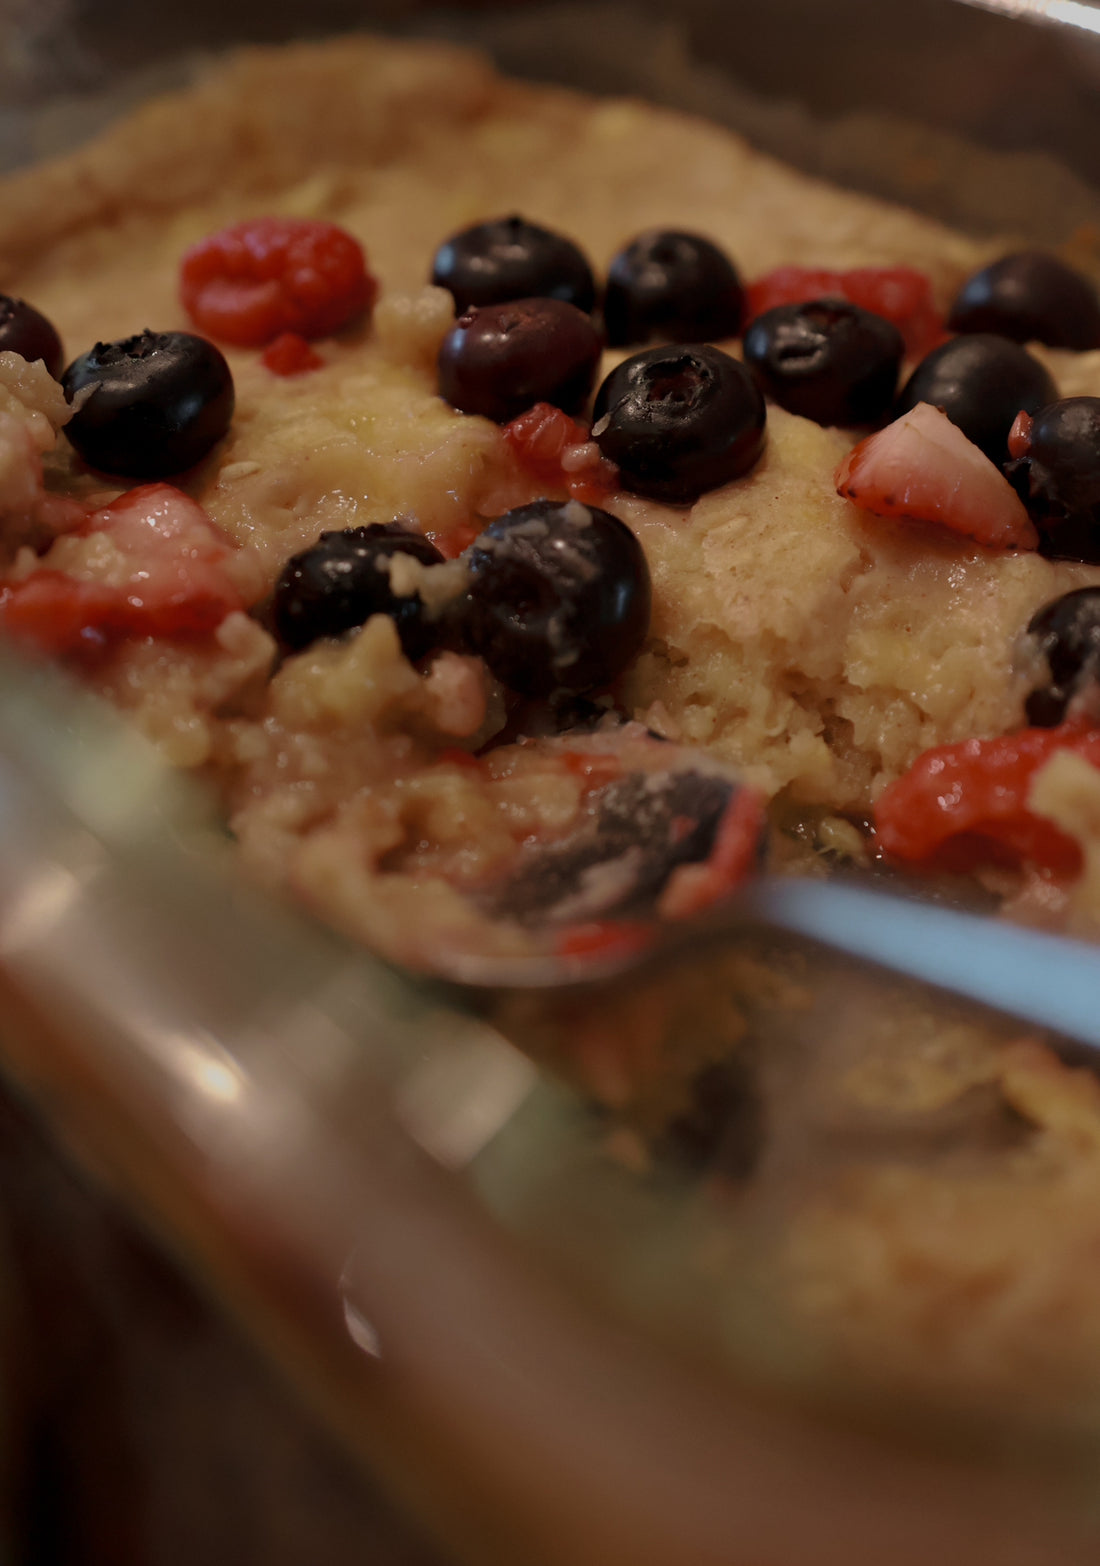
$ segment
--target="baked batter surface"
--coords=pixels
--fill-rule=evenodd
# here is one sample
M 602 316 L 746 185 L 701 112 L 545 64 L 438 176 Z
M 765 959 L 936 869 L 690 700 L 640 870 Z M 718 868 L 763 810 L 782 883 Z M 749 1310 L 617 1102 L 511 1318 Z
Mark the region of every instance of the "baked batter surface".
M 789 262 L 834 268 L 904 263 L 928 272 L 943 303 L 992 249 L 913 214 L 800 176 L 711 125 L 635 102 L 595 100 L 500 79 L 483 60 L 455 49 L 362 39 L 233 57 L 188 91 L 156 101 L 74 156 L 7 181 L 0 192 L 0 288 L 31 301 L 58 326 L 70 359 L 100 340 L 189 326 L 177 297 L 179 257 L 198 238 L 255 214 L 330 218 L 358 237 L 382 286 L 372 325 L 321 344 L 322 369 L 294 378 L 272 376 L 253 351 L 228 351 L 238 395 L 229 437 L 182 483 L 239 546 L 232 568 L 249 603 L 264 598 L 286 560 L 327 530 L 406 517 L 454 553 L 485 519 L 539 495 L 492 423 L 455 412 L 436 396 L 435 353 L 452 317 L 450 296 L 425 284 L 435 247 L 463 226 L 513 210 L 577 239 L 599 272 L 626 240 L 649 226 L 679 227 L 712 235 L 750 279 Z M 632 716 L 669 738 L 708 748 L 785 808 L 811 807 L 833 845 L 925 748 L 1008 731 L 1023 721 L 1016 641 L 1036 609 L 1072 587 L 1100 582 L 1100 570 L 999 551 L 865 515 L 836 494 L 831 475 L 855 437 L 770 409 L 767 454 L 751 475 L 680 509 L 613 494 L 607 503 L 641 538 L 655 583 L 652 635 L 615 695 Z M 1024 1384 L 1031 1402 L 1063 1411 L 1100 1386 L 1100 1089 L 1043 1050 L 887 999 L 874 1019 L 847 1017 L 819 1093 L 885 1131 L 791 1199 L 767 1260 L 773 1288 L 834 1364 L 898 1384 L 1010 1401 Z M 579 808 L 578 780 L 512 747 L 476 779 L 453 753 L 477 749 L 505 726 L 505 696 L 476 659 L 444 653 L 419 672 L 404 659 L 387 620 L 282 661 L 261 620 L 237 611 L 201 646 L 132 639 L 94 667 L 92 685 L 129 712 L 174 762 L 214 778 L 247 862 L 359 939 L 429 964 L 441 941 L 510 945 L 460 894 L 528 835 L 566 827 Z M 642 993 L 633 1019 L 590 1017 L 572 1030 L 569 1068 L 647 1135 L 682 1108 L 701 1057 L 765 1049 L 776 1013 L 806 1011 L 804 995 L 762 961 L 715 970 L 700 993 Z M 114 498 L 58 438 L 66 411 L 48 378 L 0 355 L 0 495 L 10 580 L 40 564 L 27 545 L 48 521 L 43 495 Z M 91 581 L 119 569 L 79 535 L 60 533 L 46 563 Z M 1044 353 L 1063 393 L 1100 392 L 1100 354 Z M 1071 776 L 1050 806 L 1084 822 L 1092 796 Z M 915 1155 L 896 1152 L 916 1126 L 943 1126 Z M 35 487 L 35 454 L 44 457 L 46 491 Z

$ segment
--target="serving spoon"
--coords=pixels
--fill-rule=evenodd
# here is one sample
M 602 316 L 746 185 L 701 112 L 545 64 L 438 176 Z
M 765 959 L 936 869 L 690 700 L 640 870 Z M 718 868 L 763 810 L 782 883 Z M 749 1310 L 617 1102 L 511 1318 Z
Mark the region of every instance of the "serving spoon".
M 963 0 L 974 8 L 1030 22 L 1073 27 L 1092 34 L 1100 34 L 1100 7 L 1091 0 Z
M 751 872 L 727 895 L 693 917 L 669 917 L 661 912 L 661 896 L 672 875 L 710 855 L 722 820 L 740 794 L 736 773 L 693 748 L 664 744 L 628 723 L 603 734 L 543 741 L 548 748 L 589 744 L 605 757 L 620 743 L 628 764 L 620 777 L 594 792 L 581 827 L 565 839 L 529 850 L 488 900 L 498 914 L 519 916 L 545 943 L 544 951 L 520 957 L 464 952 L 439 953 L 436 970 L 464 986 L 484 990 L 559 990 L 620 979 L 641 965 L 733 940 L 754 927 L 782 931 L 1100 1049 L 1100 946 L 933 901 L 917 884 L 894 881 L 891 891 L 856 871 L 823 878 Z M 608 921 L 612 939 L 588 952 L 553 946 L 553 935 L 577 917 Z M 630 938 L 613 939 L 617 921 Z
M 634 939 L 579 953 L 533 942 L 527 956 L 449 950 L 421 967 L 460 1000 L 506 990 L 555 992 L 628 979 L 631 970 L 764 928 L 801 938 L 1100 1049 L 1100 947 L 839 875 L 824 879 L 756 873 L 698 916 L 662 917 L 659 902 L 671 872 L 707 860 L 722 818 L 741 787 L 736 773 L 705 753 L 660 741 L 636 724 L 534 742 L 622 758 L 623 765 L 594 792 L 580 827 L 567 837 L 522 854 L 507 876 L 485 892 L 487 911 L 550 934 L 572 919 L 625 918 Z M 264 970 L 280 940 L 279 993 L 308 995 L 331 986 L 325 975 L 347 970 L 348 954 L 299 920 L 284 940 L 252 933 L 256 902 L 232 884 L 219 860 L 209 798 L 172 770 L 116 714 L 69 687 L 53 670 L 28 666 L 5 650 L 0 658 L 0 920 L 0 946 L 40 954 L 44 976 L 79 948 L 57 949 L 56 920 L 87 908 L 83 929 L 100 934 L 104 919 L 133 906 L 135 940 L 152 934 L 151 900 L 162 905 L 166 972 L 177 989 L 187 971 L 192 1009 L 200 997 L 221 1014 L 203 976 L 225 962 L 202 957 L 202 941 L 264 953 Z M 429 987 L 405 984 L 399 971 L 362 956 L 359 966 L 389 1008 L 410 1013 L 434 1005 Z M 246 964 L 236 961 L 237 1010 L 248 1012 Z M 113 983 L 101 962 L 88 984 L 101 994 Z M 110 895 L 98 891 L 105 862 L 113 864 Z M 189 938 L 182 948 L 169 932 L 183 919 Z
M 752 878 L 708 914 L 676 925 L 655 925 L 654 943 L 633 951 L 625 947 L 600 957 L 462 958 L 447 963 L 447 977 L 476 990 L 577 988 L 622 978 L 640 965 L 733 940 L 749 930 L 763 928 L 804 939 L 1100 1050 L 1100 946 L 894 892 L 851 879 L 819 879 L 764 874 Z

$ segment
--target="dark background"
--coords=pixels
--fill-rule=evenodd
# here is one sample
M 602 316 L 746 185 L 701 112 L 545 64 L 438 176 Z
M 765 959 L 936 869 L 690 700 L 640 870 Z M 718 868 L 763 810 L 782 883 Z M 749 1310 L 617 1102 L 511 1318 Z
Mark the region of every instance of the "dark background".
M 849 145 L 844 159 L 858 172 L 861 156 L 879 184 L 894 177 L 896 195 L 956 215 L 947 187 L 954 171 L 931 164 L 955 161 L 945 137 L 960 136 L 994 154 L 1056 160 L 1082 179 L 1100 188 L 1100 41 L 1079 30 L 1016 22 L 949 0 L 636 0 L 631 5 L 479 0 L 443 8 L 417 0 L 193 0 L 181 5 L 149 5 L 146 0 L 6 0 L 0 29 L 0 143 L 6 134 L 9 161 L 34 150 L 15 124 L 18 113 L 58 93 L 84 93 L 171 60 L 183 51 L 210 50 L 238 41 L 274 41 L 369 26 L 490 40 L 503 66 L 599 91 L 634 91 L 676 102 L 728 120 L 781 154 L 836 176 L 836 137 L 798 136 L 792 127 L 800 113 L 828 123 L 850 122 L 849 143 L 857 143 L 867 116 L 886 116 L 909 129 L 908 168 L 885 173 L 875 147 Z M 1022 223 L 1034 206 L 1049 209 L 1050 171 L 1026 166 L 1015 171 Z M 551 21 L 541 42 L 533 43 L 524 21 L 535 11 Z M 685 82 L 681 65 L 687 57 L 706 65 L 703 81 Z M 733 83 L 735 102 L 723 101 L 722 87 Z

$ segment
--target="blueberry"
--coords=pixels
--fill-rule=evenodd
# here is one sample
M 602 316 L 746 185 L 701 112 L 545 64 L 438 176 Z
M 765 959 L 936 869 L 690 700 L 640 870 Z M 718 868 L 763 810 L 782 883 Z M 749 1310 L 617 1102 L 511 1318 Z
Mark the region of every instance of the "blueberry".
M 675 504 L 685 503 L 746 473 L 759 460 L 765 441 L 766 409 L 764 400 L 748 369 L 715 346 L 671 345 L 645 351 L 623 362 L 606 378 L 596 397 L 592 434 L 604 456 L 618 465 L 624 487 L 643 496 Z
M 1055 384 L 1046 369 L 1023 348 L 1001 336 L 990 334 L 971 334 L 952 339 L 932 351 L 914 370 L 894 405 L 897 416 L 924 402 L 937 407 L 999 466 L 1007 459 L 1007 437 L 1020 410 L 1032 413 L 1057 396 Z
M 317 544 L 288 560 L 276 585 L 272 605 L 274 631 L 286 647 L 298 652 L 322 637 L 335 637 L 362 625 L 373 615 L 385 614 L 394 619 L 405 655 L 414 661 L 428 652 L 437 639 L 437 629 L 417 592 L 398 594 L 391 584 L 389 563 L 395 556 L 406 555 L 426 566 L 441 564 L 445 558 L 429 540 L 398 523 L 369 525 L 322 533 Z
M 607 684 L 625 669 L 641 647 L 649 626 L 651 590 L 648 566 L 637 538 L 623 522 L 605 511 L 578 503 L 541 500 L 510 512 L 491 522 L 471 547 L 467 634 L 469 643 L 504 684 L 525 695 L 543 695 L 559 688 L 581 693 Z
M 589 313 L 595 305 L 596 289 L 591 269 L 580 248 L 566 238 L 513 215 L 469 227 L 446 241 L 438 250 L 433 262 L 432 282 L 452 292 L 457 315 L 468 309 L 534 297 L 556 298 Z
M 628 771 L 598 790 L 567 836 L 544 843 L 528 843 L 513 871 L 502 881 L 487 889 L 486 904 L 497 918 L 506 917 L 528 925 L 562 920 L 653 917 L 660 895 L 679 866 L 701 863 L 710 857 L 734 788 L 728 778 L 692 771 L 669 771 L 665 773 Z
M 743 311 L 743 291 L 738 273 L 725 253 L 709 240 L 695 234 L 656 229 L 638 237 L 611 261 L 604 301 L 604 316 L 609 343 L 614 346 L 642 345 L 654 341 L 700 342 L 739 335 Z
M 55 378 L 59 378 L 64 362 L 63 348 L 57 331 L 47 318 L 23 300 L 0 294 L 0 352 L 7 351 L 15 352 L 28 361 L 43 360 L 48 373 Z
M 234 387 L 228 364 L 219 350 L 204 338 L 181 332 L 154 333 L 150 331 L 113 343 L 100 343 L 69 365 L 61 380 L 68 401 L 78 403 L 64 433 L 87 464 L 104 472 L 132 478 L 162 479 L 186 470 L 201 460 L 226 433 L 234 411 Z
M 973 275 L 962 287 L 952 306 L 948 323 L 951 329 L 960 333 L 991 332 L 1021 342 L 1036 341 L 1050 346 L 1084 350 L 1100 346 L 1100 304 L 1093 283 L 1054 256 L 1043 251 L 1031 250 L 1007 255 Z
M 823 425 L 848 427 L 875 424 L 887 414 L 893 401 L 905 345 L 901 333 L 892 322 L 839 298 L 778 306 L 755 318 L 744 335 L 744 358 L 766 395 L 785 409 Z
M 1005 465 L 1005 472 L 1024 501 L 1040 535 L 1040 551 L 1049 558 L 1068 559 L 1100 565 L 1100 398 L 1076 396 L 1051 403 L 1036 411 L 1029 434 L 1027 454 Z
M 1032 692 L 1025 703 L 1028 721 L 1036 727 L 1054 727 L 1063 722 L 1069 702 L 1089 685 L 1100 682 L 1100 587 L 1086 587 L 1069 592 L 1041 609 L 1029 623 L 1027 631 L 1047 663 L 1051 677 L 1050 684 Z
M 440 395 L 461 411 L 507 423 L 537 403 L 545 401 L 571 414 L 581 411 L 591 392 L 603 347 L 601 334 L 588 316 L 571 304 L 549 298 L 533 298 L 468 310 L 458 319 L 441 346 L 438 358 Z

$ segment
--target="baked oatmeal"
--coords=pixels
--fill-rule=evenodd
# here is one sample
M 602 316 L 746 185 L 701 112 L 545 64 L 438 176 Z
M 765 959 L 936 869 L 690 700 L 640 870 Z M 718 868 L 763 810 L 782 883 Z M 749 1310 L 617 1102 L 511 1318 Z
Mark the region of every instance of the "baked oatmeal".
M 785 169 L 723 130 L 669 111 L 504 81 L 479 57 L 449 48 L 362 39 L 235 56 L 186 91 L 152 102 L 80 153 L 6 181 L 0 226 L 0 288 L 31 303 L 61 335 L 68 401 L 43 363 L 0 352 L 1 618 L 9 634 L 60 659 L 135 721 L 173 763 L 211 779 L 249 870 L 371 946 L 428 969 L 466 951 L 524 955 L 534 948 L 524 896 L 581 952 L 632 936 L 628 913 L 644 893 L 672 918 L 707 905 L 750 869 L 768 804 L 774 863 L 891 857 L 964 871 L 1029 917 L 1088 924 L 1100 909 L 1100 745 L 1090 724 L 1090 621 L 1041 622 L 1074 591 L 1100 587 L 1096 552 L 1039 543 L 1037 495 L 1049 407 L 1100 393 L 1100 342 L 998 347 L 981 312 L 944 333 L 948 307 L 1006 248 Z M 1034 1404 L 1065 1409 L 1100 1379 L 1091 1297 L 1099 1243 L 1100 1101 L 1094 1081 L 1030 1042 L 887 998 L 873 1017 L 824 1013 L 765 953 L 639 984 L 631 1002 L 579 1010 L 565 1030 L 517 1002 L 512 1031 L 581 1080 L 651 1148 L 690 1133 L 700 1093 L 740 1102 L 781 1018 L 815 1018 L 831 1041 L 818 1099 L 886 1130 L 869 1151 L 858 1139 L 784 1208 L 770 1284 L 832 1362 L 895 1383 L 1009 1397 L 1024 1364 Z M 201 359 L 205 426 L 159 465 L 112 456 L 94 401 L 118 366 L 185 351 Z M 940 414 L 960 342 L 996 366 L 1013 354 L 1028 391 L 1009 394 L 1014 483 L 981 447 L 990 437 Z M 494 226 L 535 232 L 567 280 L 555 299 L 478 296 L 468 236 Z M 789 386 L 780 331 L 864 334 L 875 375 L 845 382 L 844 414 Z M 494 613 L 518 591 L 516 542 L 571 564 L 536 653 Z M 654 232 L 691 243 L 701 318 L 630 289 L 657 252 Z M 703 387 L 720 399 L 700 449 L 645 448 L 646 420 Z M 329 277 L 312 314 L 282 297 L 298 245 L 317 245 L 304 270 Z M 366 564 L 382 612 L 345 612 L 332 585 Z M 743 1150 L 720 1176 L 734 1190 L 769 1166 Z M 512 356 L 504 393 L 484 368 L 503 342 Z M 1059 687 L 1055 665 L 1074 635 L 1083 649 Z M 603 280 L 607 348 L 589 316 Z M 593 840 L 619 832 L 612 872 Z M 947 820 L 945 775 L 966 809 Z M 747 286 L 730 305 L 729 257 Z

